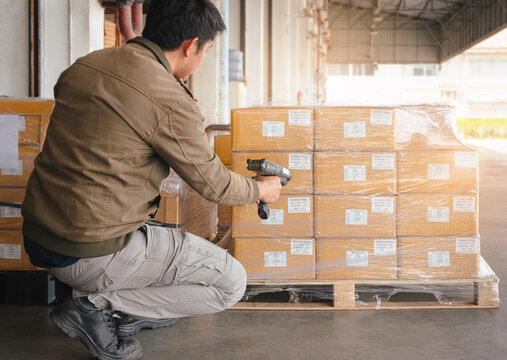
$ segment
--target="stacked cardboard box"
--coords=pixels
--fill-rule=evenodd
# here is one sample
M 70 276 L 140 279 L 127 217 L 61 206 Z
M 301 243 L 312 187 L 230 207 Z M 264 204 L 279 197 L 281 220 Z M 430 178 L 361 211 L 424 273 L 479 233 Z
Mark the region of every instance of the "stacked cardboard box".
M 224 165 L 230 170 L 232 169 L 231 142 L 231 135 L 218 135 L 214 137 L 214 148 L 215 152 L 219 157 Z M 218 204 L 217 211 L 219 222 L 221 224 L 230 226 L 232 222 L 232 207 Z
M 0 99 L 0 202 L 11 204 L 22 204 L 28 179 L 33 169 L 35 159 L 43 146 L 51 113 L 55 102 L 35 99 Z M 0 205 L 0 270 L 38 270 L 29 261 L 23 246 L 21 208 L 4 205 Z
M 267 158 L 288 167 L 293 173 L 293 181 L 283 189 L 279 201 L 271 205 L 272 215 L 266 222 L 258 219 L 256 205 L 233 208 L 232 225 L 237 257 L 246 267 L 250 278 L 308 278 L 312 275 L 301 270 L 310 268 L 289 257 L 289 240 L 315 239 L 315 276 L 319 279 L 367 279 L 460 278 L 478 276 L 479 263 L 477 152 L 463 145 L 455 136 L 454 119 L 448 107 L 416 106 L 410 107 L 320 107 L 307 114 L 308 109 L 264 108 L 234 110 L 232 114 L 232 170 L 251 177 L 246 168 L 246 158 Z M 309 123 L 313 124 L 314 138 L 311 142 L 312 128 Z
M 315 277 L 315 252 L 313 214 L 313 110 L 304 108 L 251 108 L 232 111 L 232 170 L 249 177 L 256 175 L 247 170 L 247 159 L 258 159 L 267 158 L 291 170 L 293 174 L 293 180 L 283 189 L 279 200 L 270 205 L 271 216 L 266 220 L 261 220 L 257 214 L 257 204 L 252 204 L 245 207 L 234 207 L 232 215 L 232 235 L 234 239 L 235 256 L 245 267 L 250 278 L 311 279 Z

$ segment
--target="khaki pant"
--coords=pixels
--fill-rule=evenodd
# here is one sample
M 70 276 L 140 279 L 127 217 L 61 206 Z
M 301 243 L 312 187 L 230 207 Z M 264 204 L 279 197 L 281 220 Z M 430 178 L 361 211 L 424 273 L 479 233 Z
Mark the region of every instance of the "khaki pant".
M 223 249 L 214 245 L 208 241 L 183 231 L 148 225 L 144 225 L 136 231 L 127 247 L 117 253 L 101 257 L 80 259 L 75 264 L 62 268 L 49 268 L 48 271 L 61 281 L 73 287 L 73 297 L 86 296 L 99 308 L 111 308 L 141 319 L 175 318 L 219 312 L 228 308 L 240 300 L 246 288 L 246 273 L 242 265 Z

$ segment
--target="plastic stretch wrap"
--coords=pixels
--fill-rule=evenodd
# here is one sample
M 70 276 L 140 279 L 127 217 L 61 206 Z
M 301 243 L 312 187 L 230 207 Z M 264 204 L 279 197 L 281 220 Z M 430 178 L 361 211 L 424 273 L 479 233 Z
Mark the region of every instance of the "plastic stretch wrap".
M 266 158 L 291 169 L 294 179 L 283 189 L 279 200 L 270 205 L 271 214 L 268 220 L 261 220 L 257 215 L 256 205 L 233 208 L 232 229 L 235 256 L 245 266 L 251 286 L 244 297 L 249 301 L 265 292 L 288 291 L 290 302 L 332 299 L 336 305 L 344 297 L 350 303 L 393 301 L 395 293 L 415 293 L 413 300 L 426 301 L 423 293 L 431 293 L 441 305 L 470 301 L 480 305 L 498 304 L 498 279 L 485 262 L 481 262 L 478 220 L 478 152 L 460 141 L 457 136 L 454 109 L 446 106 L 422 105 L 386 107 L 314 107 L 308 115 L 309 108 L 261 108 L 232 110 L 232 169 L 244 175 L 253 176 L 246 168 L 246 159 Z M 325 294 L 320 286 L 329 286 L 331 293 Z M 368 292 L 371 296 L 361 300 Z
M 35 159 L 43 145 L 51 113 L 54 105 L 53 101 L 26 98 L 22 99 L 0 98 L 0 204 L 0 244 L 0 270 L 38 270 L 30 262 L 23 248 L 21 209 L 11 205 L 18 205 L 22 203 L 24 197 L 26 184 L 33 169 Z
M 208 201 L 200 196 L 197 192 L 192 189 L 175 173 L 172 170 L 170 175 L 162 181 L 160 188 L 161 200 L 159 209 L 155 217 L 155 219 L 171 227 L 183 229 L 195 235 L 208 239 L 214 238 L 217 232 L 217 205 Z

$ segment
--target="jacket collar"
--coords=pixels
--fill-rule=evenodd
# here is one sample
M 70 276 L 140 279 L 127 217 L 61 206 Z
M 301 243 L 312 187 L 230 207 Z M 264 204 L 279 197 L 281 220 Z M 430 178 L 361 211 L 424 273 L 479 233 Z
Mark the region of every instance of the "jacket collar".
M 167 59 L 161 48 L 158 45 L 151 41 L 143 37 L 139 36 L 132 39 L 127 42 L 130 43 L 136 43 L 141 45 L 145 47 L 151 51 L 159 61 L 166 69 L 168 72 L 172 74 L 172 70 L 170 64 Z
M 136 43 L 141 45 L 145 47 L 151 51 L 162 65 L 165 67 L 168 72 L 174 76 L 170 64 L 162 50 L 158 45 L 151 41 L 141 36 L 138 36 L 128 41 L 127 43 Z M 177 79 L 180 84 L 186 91 L 190 95 L 192 99 L 196 100 L 192 92 L 182 80 Z

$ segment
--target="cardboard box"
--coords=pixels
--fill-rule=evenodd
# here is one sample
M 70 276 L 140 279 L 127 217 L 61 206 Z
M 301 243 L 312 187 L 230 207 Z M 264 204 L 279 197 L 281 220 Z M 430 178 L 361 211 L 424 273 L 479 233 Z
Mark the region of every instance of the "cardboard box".
M 350 239 L 317 239 L 316 252 L 316 279 L 397 279 L 396 238 L 378 239 Z
M 397 196 L 397 232 L 398 236 L 442 236 L 465 235 L 478 235 L 478 198 L 477 193 L 457 193 L 401 194 Z
M 23 219 L 21 213 L 21 209 L 7 206 L 0 206 L 0 228 L 5 229 L 21 229 L 22 227 Z M 20 204 L 24 201 L 25 189 L 19 188 L 20 189 L 12 188 L 0 188 L 0 202 L 4 202 Z
M 358 150 L 395 150 L 395 125 L 393 112 L 393 108 L 348 107 L 347 107 L 323 107 L 315 109 L 314 113 L 315 121 L 315 150 L 339 150 L 343 151 Z
M 52 112 L 55 104 L 54 100 L 48 100 L 37 98 L 26 98 L 22 99 L 10 98 L 0 99 L 0 114 L 10 114 L 43 115 L 50 115 Z
M 18 150 L 19 166 L 17 169 L 0 169 L 0 186 L 3 187 L 7 186 L 14 187 L 26 187 L 30 176 L 34 168 L 34 162 L 36 157 L 39 153 L 39 148 L 32 146 L 19 146 Z
M 468 147 L 462 143 L 456 134 L 456 119 L 454 107 L 439 105 L 420 105 L 418 106 L 403 106 L 395 110 L 395 120 L 397 129 L 396 144 L 396 148 L 400 150 L 448 150 L 467 151 Z
M 369 196 L 351 195 L 349 196 L 315 196 L 315 232 L 317 238 L 329 237 L 332 238 L 348 238 L 352 237 L 359 238 L 363 237 L 388 238 L 396 236 L 396 201 L 394 196 Z
M 276 238 L 234 238 L 234 257 L 245 267 L 249 279 L 315 279 L 315 248 L 314 239 L 302 238 L 298 239 Z
M 221 160 L 223 164 L 228 165 L 232 163 L 231 157 L 232 149 L 232 143 L 231 135 L 215 135 L 214 138 L 214 148 L 215 152 Z
M 22 230 L 0 230 L 0 271 L 7 270 L 29 271 L 38 270 L 42 270 L 32 265 L 24 249 Z
M 220 203 L 217 207 L 217 212 L 218 220 L 219 224 L 225 225 L 229 225 L 232 224 L 232 206 L 220 205 Z
M 313 149 L 313 111 L 309 108 L 245 108 L 232 110 L 231 128 L 232 134 L 232 151 L 245 151 L 256 150 L 265 151 L 276 150 L 291 151 L 304 150 L 308 151 Z
M 324 152 L 314 154 L 315 164 L 315 176 L 314 185 L 316 194 L 392 194 L 396 193 L 396 153 L 392 152 L 379 153 L 375 152 Z
M 437 192 L 460 191 L 478 191 L 478 151 L 471 149 L 467 151 L 402 151 L 398 153 L 398 192 Z
M 478 236 L 476 237 L 424 237 L 398 238 L 399 278 L 404 279 L 435 278 L 435 279 L 452 278 L 471 278 L 479 276 L 480 256 L 480 240 Z
M 171 225 L 175 228 L 178 228 L 183 225 L 181 217 L 182 216 L 180 208 L 180 199 L 179 195 L 168 195 L 170 196 L 165 195 L 161 196 L 160 206 L 154 219 L 159 221 L 165 224 Z
M 247 170 L 247 159 L 261 159 L 265 158 L 273 162 L 281 165 L 291 170 L 292 174 L 292 179 L 287 185 L 282 188 L 281 194 L 311 194 L 313 191 L 313 157 L 312 153 L 290 152 L 255 153 L 238 153 L 236 152 L 232 154 L 232 170 L 240 174 L 248 177 L 252 177 L 256 175 L 254 172 Z
M 281 195 L 278 201 L 269 205 L 271 214 L 268 220 L 261 220 L 258 215 L 257 210 L 257 204 L 252 204 L 240 207 L 233 207 L 232 237 L 313 237 L 313 200 L 312 196 L 289 195 Z

